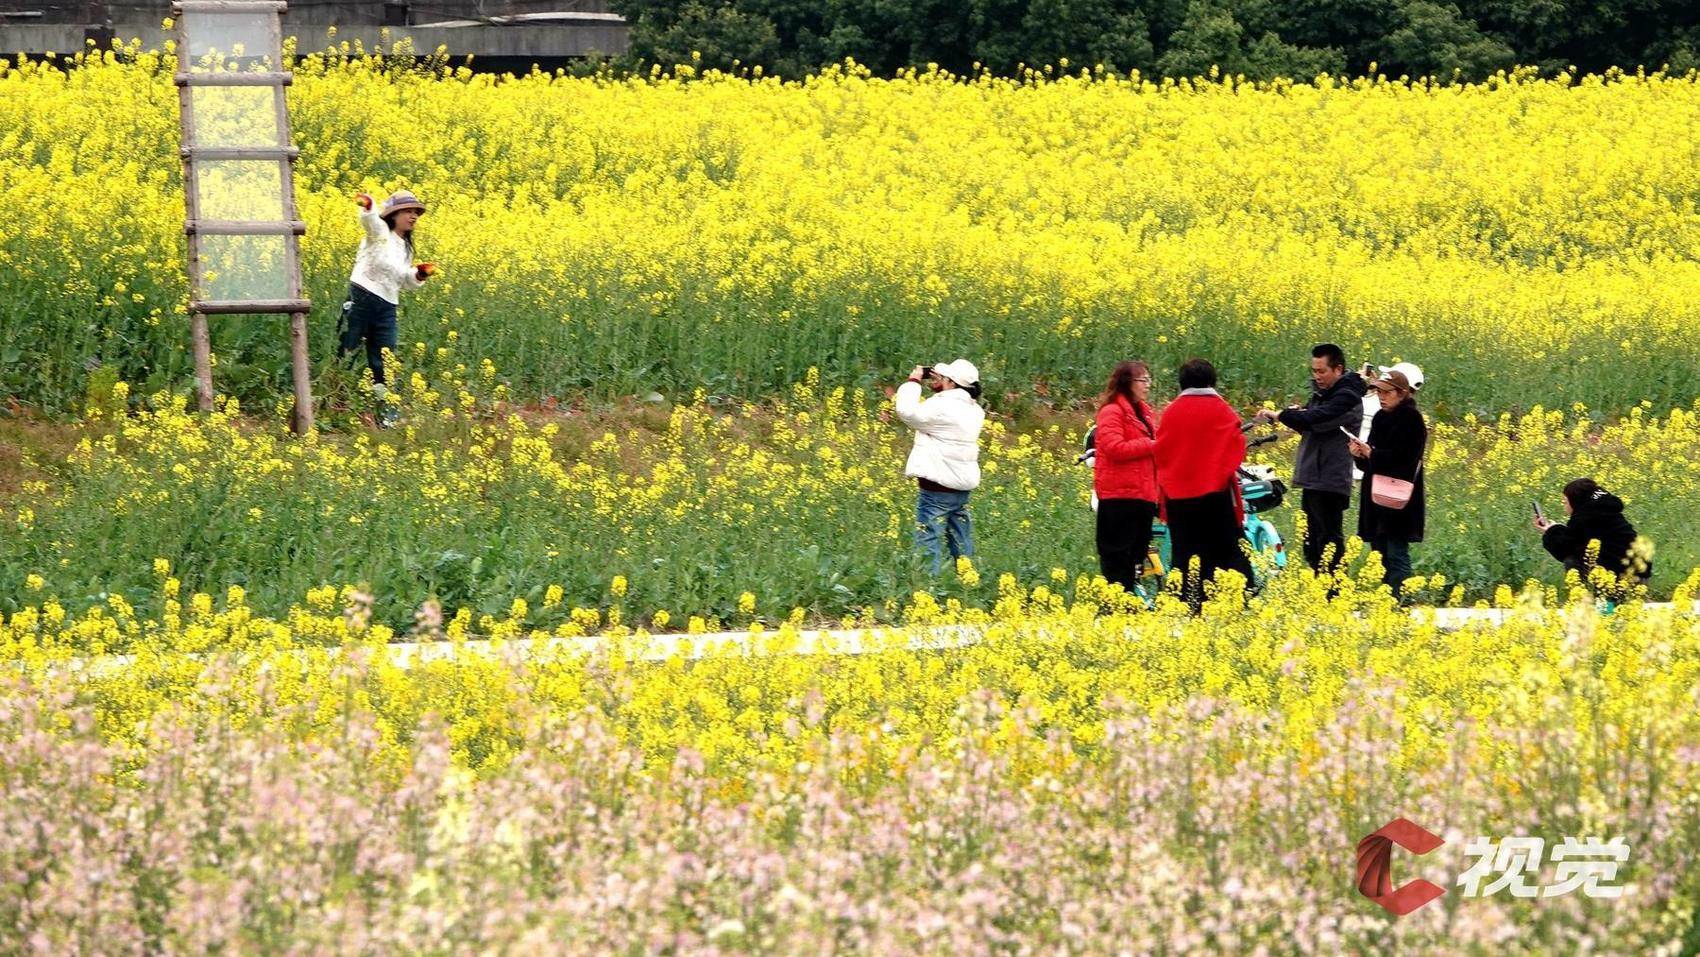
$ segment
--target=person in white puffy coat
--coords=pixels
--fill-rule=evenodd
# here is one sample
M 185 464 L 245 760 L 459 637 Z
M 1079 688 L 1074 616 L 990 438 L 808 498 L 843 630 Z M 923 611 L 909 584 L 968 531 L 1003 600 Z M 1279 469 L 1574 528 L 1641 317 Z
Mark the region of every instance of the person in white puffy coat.
M 979 438 L 986 416 L 978 401 L 980 386 L 977 368 L 964 358 L 929 368 L 917 366 L 895 394 L 895 412 L 900 421 L 916 432 L 915 443 L 906 463 L 905 476 L 915 478 L 919 487 L 915 539 L 918 549 L 930 556 L 933 574 L 941 571 L 944 541 L 953 560 L 974 554 L 969 496 L 980 483 Z M 923 381 L 935 393 L 931 398 L 922 399 Z

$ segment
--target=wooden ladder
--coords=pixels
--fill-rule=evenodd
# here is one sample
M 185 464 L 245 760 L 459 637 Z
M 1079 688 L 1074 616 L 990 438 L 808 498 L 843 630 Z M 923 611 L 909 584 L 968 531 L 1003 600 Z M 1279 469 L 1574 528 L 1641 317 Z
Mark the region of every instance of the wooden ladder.
M 187 266 L 198 408 L 205 412 L 213 409 L 212 367 L 208 315 L 289 314 L 294 398 L 293 430 L 300 436 L 311 431 L 314 421 L 306 319 L 312 306 L 303 293 L 298 239 L 307 231 L 296 209 L 293 166 L 300 153 L 292 144 L 286 93 L 293 76 L 283 58 L 282 16 L 288 5 L 280 0 L 181 0 L 172 4 L 178 61 L 175 77 L 180 103 L 180 151 L 186 208 Z M 203 218 L 203 210 L 250 209 L 260 202 L 214 182 L 203 182 L 203 173 L 237 169 L 236 184 L 247 174 L 265 174 L 267 163 L 275 166 L 280 195 L 270 217 Z M 220 131 L 211 134 L 197 123 L 196 91 L 224 99 Z M 208 270 L 208 237 L 265 237 L 265 242 L 245 248 L 235 239 L 212 242 L 212 270 Z M 254 130 L 274 125 L 275 133 L 240 135 L 243 117 Z M 227 274 L 243 275 L 245 269 L 250 278 L 244 289 Z M 259 96 L 228 95 L 249 89 Z M 265 89 L 271 90 L 270 106 L 263 104 Z

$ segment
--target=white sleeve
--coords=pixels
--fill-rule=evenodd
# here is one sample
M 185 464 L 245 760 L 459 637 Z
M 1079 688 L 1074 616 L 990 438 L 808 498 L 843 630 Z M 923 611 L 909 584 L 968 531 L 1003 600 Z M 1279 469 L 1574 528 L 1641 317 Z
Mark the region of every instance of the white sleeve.
M 375 208 L 371 209 L 362 209 L 359 214 L 359 220 L 366 237 L 375 241 L 384 239 L 389 228 L 379 215 Z
M 426 283 L 418 277 L 417 267 L 410 265 L 402 270 L 401 283 L 404 287 L 415 289 L 423 287 Z
M 906 425 L 917 430 L 925 428 L 932 420 L 925 407 L 925 403 L 921 400 L 921 385 L 913 381 L 907 381 L 898 387 L 895 397 L 895 409 L 897 417 Z

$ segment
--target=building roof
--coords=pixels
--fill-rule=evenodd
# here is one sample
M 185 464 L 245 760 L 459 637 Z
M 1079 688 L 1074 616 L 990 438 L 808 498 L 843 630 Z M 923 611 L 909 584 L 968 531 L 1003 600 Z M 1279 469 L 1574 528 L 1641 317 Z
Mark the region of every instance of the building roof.
M 617 13 L 598 12 L 556 11 L 487 17 L 479 19 L 456 19 L 414 23 L 413 28 L 451 28 L 481 26 L 523 26 L 528 24 L 590 22 L 616 24 L 622 24 L 627 21 Z

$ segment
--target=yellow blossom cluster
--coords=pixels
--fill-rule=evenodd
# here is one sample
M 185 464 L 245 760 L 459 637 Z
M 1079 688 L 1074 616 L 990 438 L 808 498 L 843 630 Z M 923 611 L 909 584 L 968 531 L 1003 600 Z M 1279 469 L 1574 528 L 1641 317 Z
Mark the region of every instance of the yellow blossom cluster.
M 852 383 L 972 349 L 993 391 L 1090 390 L 1116 359 L 1139 355 L 1168 370 L 1190 355 L 1212 356 L 1238 388 L 1286 398 L 1312 341 L 1336 338 L 1355 357 L 1423 363 L 1455 414 L 1583 401 L 1605 409 L 1688 404 L 1700 391 L 1693 194 L 1700 174 L 1685 143 L 1700 111 L 1700 88 L 1692 76 L 1512 76 L 1447 88 L 1370 79 L 1253 86 L 1234 81 L 1165 83 L 1110 75 L 962 78 L 924 71 L 884 80 L 850 66 L 801 83 L 719 75 L 634 78 L 476 75 L 441 62 L 414 72 L 351 51 L 305 58 L 292 89 L 307 286 L 315 302 L 314 349 L 327 355 L 358 232 L 351 195 L 410 187 L 431 206 L 416 239 L 445 273 L 404 305 L 403 339 L 443 343 L 452 324 L 467 347 L 509 373 L 521 395 L 697 388 L 747 397 L 770 394 L 818 365 L 828 383 Z M 163 384 L 182 381 L 185 297 L 171 61 L 135 49 L 130 56 L 0 66 L 0 303 L 19 359 L 0 366 L 0 390 L 68 406 L 91 357 Z M 220 319 L 214 352 L 247 401 L 286 392 L 275 373 L 285 337 Z
M 1297 773 L 1326 757 L 1320 737 L 1366 685 L 1391 687 L 1400 768 L 1443 759 L 1460 724 L 1506 731 L 1542 722 L 1557 695 L 1587 702 L 1564 733 L 1581 736 L 1588 751 L 1663 746 L 1694 739 L 1700 681 L 1700 619 L 1688 611 L 1630 604 L 1602 618 L 1579 589 L 1503 595 L 1495 617 L 1457 629 L 1395 607 L 1373 571 L 1340 584 L 1336 601 L 1322 601 L 1329 583 L 1306 576 L 1280 578 L 1264 601 L 1225 593 L 1195 619 L 1176 600 L 1130 614 L 1103 582 L 1082 578 L 1069 595 L 1003 578 L 995 611 L 977 611 L 919 595 L 903 612 L 910 623 L 807 644 L 795 621 L 694 658 L 693 645 L 581 620 L 545 630 L 530 625 L 522 599 L 491 629 L 494 641 L 469 645 L 467 615 L 450 622 L 441 654 L 429 654 L 368 617 L 370 596 L 351 588 L 316 595 L 277 618 L 256 615 L 237 587 L 218 600 L 205 594 L 166 599 L 162 617 L 145 618 L 116 596 L 74 618 L 52 603 L 27 607 L 0 621 L 0 662 L 41 680 L 73 683 L 97 709 L 101 726 L 111 739 L 140 744 L 148 721 L 164 708 L 214 706 L 233 721 L 262 721 L 274 710 L 355 697 L 378 714 L 380 731 L 396 744 L 429 712 L 441 716 L 458 759 L 478 772 L 504 766 L 529 733 L 520 717 L 538 707 L 561 713 L 594 707 L 661 768 L 683 747 L 700 754 L 734 786 L 739 771 L 800 755 L 810 739 L 880 729 L 868 773 L 896 774 L 922 742 L 948 738 L 960 705 L 988 690 L 1027 710 L 1036 727 L 1064 733 L 1090 756 L 1112 706 L 1151 713 L 1206 697 L 1273 717 L 1265 755 L 1293 761 Z M 1528 785 L 1516 762 L 1537 756 L 1539 741 L 1506 736 L 1483 753 L 1507 789 Z M 216 659 L 236 668 L 241 679 L 210 691 L 196 683 Z M 1692 605 L 1698 575 L 1678 587 L 1678 609 Z M 347 685 L 350 655 L 365 662 L 357 684 Z M 335 733 L 308 720 L 303 737 Z M 814 714 L 807 734 L 796 727 L 803 714 Z M 1581 767 L 1583 777 L 1610 769 Z
M 916 487 L 902 475 L 910 439 L 881 393 L 824 387 L 812 369 L 783 402 L 728 404 L 700 394 L 678 404 L 570 414 L 516 409 L 474 380 L 450 348 L 411 350 L 393 395 L 408 423 L 393 432 L 324 432 L 296 441 L 277 419 L 245 416 L 231 400 L 209 417 L 188 413 L 182 396 L 157 395 L 132 413 L 121 396 L 91 410 L 66 461 L 43 463 L 53 476 L 0 503 L 17 532 L 0 539 L 0 614 L 51 597 L 75 613 L 111 594 L 137 596 L 144 614 L 160 614 L 158 587 L 215 593 L 237 584 L 260 610 L 277 615 L 303 596 L 321 608 L 346 583 L 370 591 L 377 619 L 404 630 L 430 601 L 452 622 L 464 612 L 473 630 L 510 615 L 518 598 L 531 625 L 720 627 L 762 621 L 897 623 L 917 592 L 990 610 L 1002 575 L 1063 590 L 1079 575 L 1096 571 L 1088 468 L 1074 463 L 1084 418 L 989 419 L 982 451 L 984 483 L 971 497 L 978 553 L 934 578 L 912 545 Z M 1463 604 L 1533 579 L 1557 587 L 1566 577 L 1531 525 L 1531 499 L 1562 517 L 1561 486 L 1586 475 L 1622 496 L 1642 537 L 1637 554 L 1655 564 L 1651 595 L 1664 598 L 1700 560 L 1700 518 L 1680 494 L 1687 477 L 1700 472 L 1700 407 L 1658 415 L 1641 405 L 1613 421 L 1579 408 L 1435 424 L 1428 462 L 1428 530 L 1413 554 L 1426 602 Z M 1260 449 L 1256 457 L 1290 477 L 1293 441 Z M 1297 508 L 1266 512 L 1291 543 L 1296 540 Z

